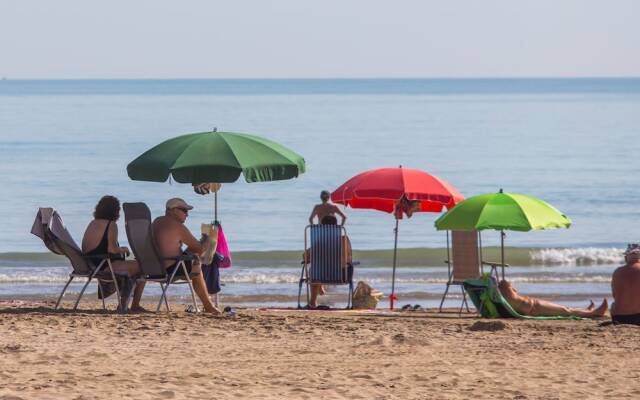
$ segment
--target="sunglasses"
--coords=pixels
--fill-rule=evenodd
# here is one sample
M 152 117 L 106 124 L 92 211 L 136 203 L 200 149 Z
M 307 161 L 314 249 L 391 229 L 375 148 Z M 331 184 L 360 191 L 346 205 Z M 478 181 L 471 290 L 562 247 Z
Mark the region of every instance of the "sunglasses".
M 189 210 L 182 208 L 177 207 L 175 208 L 183 212 L 187 215 L 188 215 L 189 211 Z

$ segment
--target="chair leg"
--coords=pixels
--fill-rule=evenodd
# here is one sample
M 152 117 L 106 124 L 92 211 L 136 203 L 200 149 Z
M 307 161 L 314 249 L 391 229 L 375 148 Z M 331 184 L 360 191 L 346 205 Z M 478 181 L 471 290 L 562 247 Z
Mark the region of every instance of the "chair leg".
M 167 310 L 169 314 L 170 310 L 167 299 L 166 298 L 166 292 L 169 286 L 168 282 L 166 285 L 162 282 L 160 282 L 162 292 L 160 300 L 156 309 L 156 314 L 159 313 L 161 306 L 164 300 Z
M 63 289 L 58 298 L 54 309 L 57 310 L 60 304 L 63 297 L 63 296 L 74 277 L 72 274 L 69 279 L 66 283 Z
M 305 270 L 304 265 L 301 270 L 301 273 L 299 282 L 298 301 L 298 309 L 302 309 L 300 301 L 302 292 L 302 286 L 305 280 L 304 277 L 304 272 Z
M 77 299 L 73 308 L 73 311 L 76 311 L 80 301 L 86 289 L 91 281 L 93 277 L 94 276 L 91 276 L 87 278 L 87 281 L 83 287 Z
M 463 311 L 463 309 L 466 303 L 466 296 L 464 292 L 464 288 L 462 288 L 463 294 L 463 299 L 460 306 L 459 312 L 459 316 L 461 316 Z
M 200 312 L 199 311 L 199 310 L 195 296 L 194 289 L 190 278 L 184 262 L 182 262 L 182 264 L 181 268 L 182 268 L 184 273 L 190 290 L 193 303 L 195 310 L 196 313 Z
M 353 307 L 352 303 L 353 291 L 353 282 L 350 282 L 349 285 L 349 296 L 347 305 L 347 309 L 352 309 Z
M 100 294 L 101 292 L 101 297 L 103 310 L 107 311 L 106 310 L 106 305 L 105 300 L 104 291 L 101 283 L 99 279 L 98 282 L 98 289 Z
M 119 307 L 120 312 L 125 312 L 126 310 L 127 304 L 122 304 L 122 300 L 118 283 L 115 273 L 114 273 L 110 259 L 107 259 L 107 262 L 112 279 L 116 290 L 117 300 Z
M 461 288 L 463 296 L 463 303 L 465 306 L 468 314 L 470 311 L 467 299 L 466 291 L 464 290 L 464 286 L 461 285 Z
M 442 308 L 447 295 L 451 284 L 448 282 L 447 282 L 445 291 L 441 300 L 441 302 L 439 308 L 439 312 L 442 312 Z

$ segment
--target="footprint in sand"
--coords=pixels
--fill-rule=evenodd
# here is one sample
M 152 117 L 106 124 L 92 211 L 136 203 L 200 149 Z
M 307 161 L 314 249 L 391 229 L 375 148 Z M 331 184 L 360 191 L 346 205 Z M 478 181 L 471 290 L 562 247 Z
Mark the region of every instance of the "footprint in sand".
M 165 399 L 170 399 L 175 398 L 175 393 L 174 391 L 166 390 L 158 393 L 158 397 Z

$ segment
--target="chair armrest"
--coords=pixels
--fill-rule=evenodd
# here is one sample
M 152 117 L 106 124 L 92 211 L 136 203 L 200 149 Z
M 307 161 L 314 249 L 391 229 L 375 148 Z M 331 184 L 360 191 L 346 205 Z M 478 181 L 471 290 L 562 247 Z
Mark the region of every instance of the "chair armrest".
M 510 267 L 510 265 L 505 263 L 506 264 L 501 263 L 491 262 L 482 261 L 483 266 L 484 265 L 487 265 L 493 267 L 502 266 L 506 267 Z
M 451 264 L 453 263 L 449 260 L 444 260 L 443 262 L 446 264 Z

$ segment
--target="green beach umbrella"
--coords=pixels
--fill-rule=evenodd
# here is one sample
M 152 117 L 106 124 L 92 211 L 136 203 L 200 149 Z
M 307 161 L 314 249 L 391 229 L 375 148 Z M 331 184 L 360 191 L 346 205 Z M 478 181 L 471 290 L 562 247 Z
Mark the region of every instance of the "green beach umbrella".
M 210 132 L 195 133 L 179 136 L 165 141 L 148 150 L 130 163 L 127 167 L 128 176 L 133 180 L 159 182 L 164 182 L 171 176 L 176 182 L 196 184 L 215 182 L 216 183 L 227 183 L 236 181 L 242 174 L 247 182 L 260 182 L 282 180 L 294 178 L 305 172 L 305 162 L 303 157 L 289 149 L 273 141 L 257 136 L 241 133 L 219 132 L 215 129 Z M 217 220 L 217 190 L 215 196 L 215 220 Z
M 501 249 L 502 263 L 504 266 L 504 244 L 505 230 L 522 231 L 569 228 L 571 224 L 571 220 L 554 207 L 542 200 L 531 196 L 513 193 L 505 193 L 501 190 L 497 193 L 491 193 L 474 196 L 462 201 L 435 221 L 436 230 L 484 230 L 491 229 L 501 231 Z

